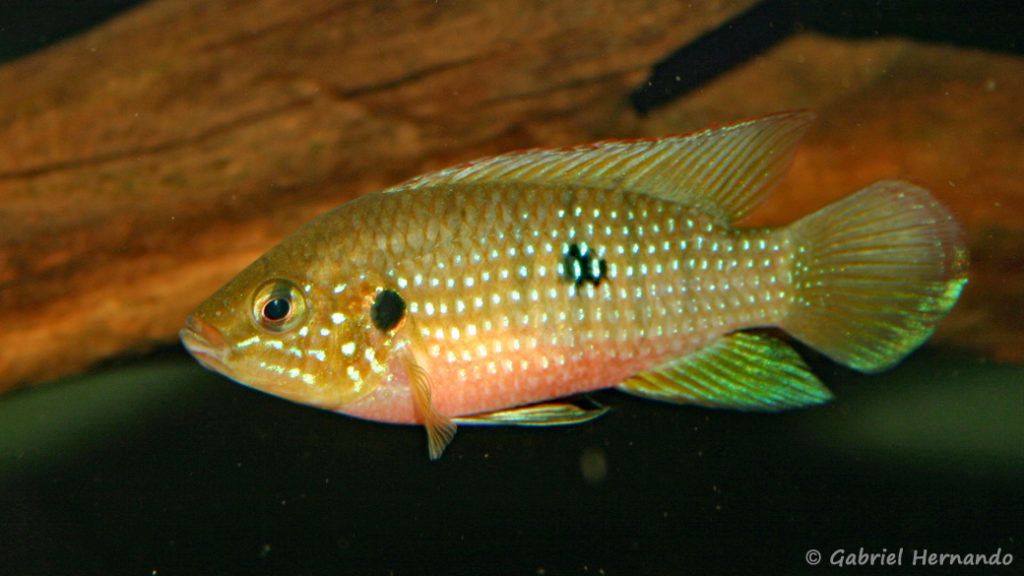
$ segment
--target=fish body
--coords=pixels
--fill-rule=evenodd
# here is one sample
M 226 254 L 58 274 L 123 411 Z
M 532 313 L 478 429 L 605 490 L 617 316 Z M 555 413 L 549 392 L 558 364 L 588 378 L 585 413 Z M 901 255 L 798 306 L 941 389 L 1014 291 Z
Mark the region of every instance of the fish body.
M 747 328 L 778 327 L 843 364 L 868 372 L 888 368 L 923 342 L 956 300 L 966 277 L 966 252 L 953 218 L 926 190 L 905 182 L 883 181 L 783 228 L 735 228 L 731 224 L 749 212 L 780 179 L 812 115 L 794 112 L 682 136 L 506 154 L 433 173 L 347 203 L 306 225 L 251 265 L 191 315 L 181 339 L 201 363 L 244 384 L 298 402 L 370 420 L 426 425 L 432 457 L 439 457 L 458 423 L 547 425 L 582 422 L 602 413 L 549 400 L 610 387 L 657 400 L 750 410 L 776 410 L 825 402 L 832 396 L 783 339 Z

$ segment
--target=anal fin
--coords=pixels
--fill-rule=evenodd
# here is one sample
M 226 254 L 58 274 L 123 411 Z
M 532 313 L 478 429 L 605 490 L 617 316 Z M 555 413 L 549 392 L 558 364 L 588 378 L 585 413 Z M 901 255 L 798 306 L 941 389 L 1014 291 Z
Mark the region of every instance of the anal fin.
M 474 415 L 455 418 L 454 422 L 463 425 L 504 425 L 527 426 L 556 426 L 580 424 L 597 418 L 605 414 L 610 409 L 599 405 L 595 408 L 589 410 L 569 403 L 545 403 L 518 407 Z
M 630 378 L 615 387 L 621 391 L 646 398 L 667 402 L 754 411 L 775 411 L 823 403 L 831 400 L 832 394 L 812 373 L 797 353 L 786 343 L 772 336 L 740 332 L 725 336 L 703 349 L 651 371 Z

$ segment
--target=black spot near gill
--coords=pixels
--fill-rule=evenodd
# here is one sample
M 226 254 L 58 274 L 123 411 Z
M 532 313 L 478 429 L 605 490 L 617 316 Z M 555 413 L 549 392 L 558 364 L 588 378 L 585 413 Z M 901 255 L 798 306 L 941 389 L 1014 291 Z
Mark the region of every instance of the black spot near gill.
M 589 283 L 596 287 L 607 276 L 607 264 L 605 259 L 595 257 L 585 244 L 581 246 L 575 243 L 568 246 L 562 260 L 562 278 L 578 287 L 585 283 Z
M 406 309 L 406 304 L 402 297 L 396 292 L 392 290 L 385 289 L 378 293 L 371 307 L 371 319 L 375 327 L 382 332 L 386 332 L 396 327 L 405 315 Z

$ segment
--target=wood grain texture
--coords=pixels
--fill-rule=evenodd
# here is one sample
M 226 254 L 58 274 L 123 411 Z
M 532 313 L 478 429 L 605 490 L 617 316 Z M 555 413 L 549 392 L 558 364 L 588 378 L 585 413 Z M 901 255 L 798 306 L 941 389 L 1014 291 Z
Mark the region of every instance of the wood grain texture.
M 342 202 L 429 169 L 509 149 L 676 132 L 783 109 L 811 107 L 821 114 L 781 192 L 756 216 L 754 222 L 784 222 L 881 177 L 915 176 L 964 217 L 975 258 L 971 282 L 953 316 L 940 328 L 939 341 L 990 351 L 999 358 L 1024 359 L 1020 314 L 1006 309 L 1021 294 L 1021 204 L 1024 66 L 1019 58 L 889 40 L 853 41 L 806 35 L 796 37 L 644 119 L 631 112 L 626 98 L 660 57 L 753 4 L 753 0 L 690 2 L 626 0 L 582 3 L 560 0 L 502 3 L 293 0 L 207 1 L 153 0 L 90 32 L 0 68 L 0 310 L 6 322 L 0 334 L 0 390 L 77 371 L 105 358 L 173 341 L 185 315 L 220 284 L 301 223 Z

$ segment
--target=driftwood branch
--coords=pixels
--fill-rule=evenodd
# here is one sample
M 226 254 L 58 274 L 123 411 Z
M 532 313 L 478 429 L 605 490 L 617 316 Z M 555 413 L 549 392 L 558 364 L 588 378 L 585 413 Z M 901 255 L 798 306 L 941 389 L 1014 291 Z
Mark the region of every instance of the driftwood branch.
M 1024 274 L 1020 254 L 1021 114 L 1023 68 L 1018 59 L 887 41 L 855 43 L 809 36 L 793 39 L 659 113 L 640 119 L 629 107 L 627 96 L 646 76 L 650 64 L 752 4 L 752 0 L 705 2 L 645 1 L 462 3 L 401 0 L 393 3 L 278 0 L 186 2 L 153 0 L 87 34 L 0 68 L 0 312 L 0 390 L 69 373 L 109 356 L 172 341 L 187 312 L 235 272 L 305 220 L 346 200 L 432 168 L 509 149 L 680 131 L 786 108 L 810 107 L 824 112 L 785 188 L 761 214 L 762 221 L 784 222 L 874 179 L 898 174 L 918 176 L 969 221 L 977 272 L 965 301 L 940 335 L 943 340 L 998 351 L 1002 357 L 1022 358 L 1020 310 L 1010 324 L 990 303 L 1017 297 Z M 1004 327 L 980 340 L 965 327 Z M 1012 289 L 1001 283 L 1009 273 L 1017 282 Z

